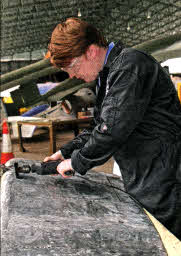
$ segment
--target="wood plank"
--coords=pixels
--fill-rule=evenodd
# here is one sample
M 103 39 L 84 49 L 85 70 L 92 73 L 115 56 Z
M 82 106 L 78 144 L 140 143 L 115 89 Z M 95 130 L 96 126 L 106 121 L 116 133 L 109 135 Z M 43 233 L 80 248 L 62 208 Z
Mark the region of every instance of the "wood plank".
M 168 256 L 181 256 L 181 243 L 179 239 L 178 239 L 167 229 L 153 216 L 147 211 L 145 209 L 146 214 L 148 215 L 150 219 L 153 223 L 155 227 L 160 235 L 160 236 L 168 254 Z

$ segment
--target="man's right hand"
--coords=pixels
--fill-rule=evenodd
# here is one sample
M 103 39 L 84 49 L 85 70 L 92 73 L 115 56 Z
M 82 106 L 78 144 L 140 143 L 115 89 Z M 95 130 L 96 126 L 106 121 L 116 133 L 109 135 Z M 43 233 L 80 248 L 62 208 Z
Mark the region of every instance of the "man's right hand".
M 51 155 L 52 156 L 44 157 L 46 158 L 42 161 L 45 162 L 58 160 L 62 160 L 63 162 L 64 159 L 60 151 L 57 151 L 57 152 Z

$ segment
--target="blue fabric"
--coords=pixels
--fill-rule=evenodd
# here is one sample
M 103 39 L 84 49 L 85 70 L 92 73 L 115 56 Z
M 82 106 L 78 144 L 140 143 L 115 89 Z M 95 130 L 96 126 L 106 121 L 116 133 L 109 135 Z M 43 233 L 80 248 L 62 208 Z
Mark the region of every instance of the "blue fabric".
M 114 46 L 115 45 L 114 42 L 111 42 L 109 45 L 106 55 L 104 63 L 104 66 L 107 62 L 107 61 L 109 54 Z
M 50 83 L 38 84 L 37 85 L 38 89 L 41 95 L 47 94 L 46 93 L 54 88 L 58 85 L 58 83 L 54 83 L 48 82 Z
M 33 116 L 41 112 L 46 110 L 49 106 L 48 104 L 42 104 L 44 105 L 37 106 L 31 109 L 23 114 L 21 115 L 24 117 L 28 117 Z
M 115 45 L 114 42 L 111 42 L 108 47 L 108 49 L 105 57 L 104 64 L 104 66 L 107 62 L 107 61 L 109 54 L 114 46 Z M 100 76 L 98 79 L 98 83 L 97 87 L 99 88 L 101 86 L 100 81 Z
M 22 116 L 27 117 L 33 116 L 37 114 L 46 110 L 49 106 L 48 104 L 42 104 L 44 105 L 37 106 L 31 109 L 23 114 L 22 115 Z M 55 88 L 56 85 L 58 85 L 58 83 L 54 83 L 48 82 L 50 83 L 38 84 L 37 85 L 38 89 L 41 95 L 45 94 L 46 93 L 52 89 Z

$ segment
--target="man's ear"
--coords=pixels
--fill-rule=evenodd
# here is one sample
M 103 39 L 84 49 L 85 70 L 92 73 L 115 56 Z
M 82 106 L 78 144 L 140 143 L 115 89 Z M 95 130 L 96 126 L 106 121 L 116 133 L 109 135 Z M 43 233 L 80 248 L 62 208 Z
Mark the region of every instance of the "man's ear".
M 89 60 L 91 60 L 95 59 L 96 55 L 97 57 L 98 51 L 98 46 L 97 46 L 93 44 L 89 46 L 87 50 L 85 56 L 86 54 L 86 58 Z

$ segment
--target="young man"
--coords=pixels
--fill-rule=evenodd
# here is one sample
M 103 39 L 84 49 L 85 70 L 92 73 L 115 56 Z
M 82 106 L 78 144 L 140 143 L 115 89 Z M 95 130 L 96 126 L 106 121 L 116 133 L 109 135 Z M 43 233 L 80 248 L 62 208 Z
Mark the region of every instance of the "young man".
M 99 31 L 87 23 L 76 18 L 71 18 L 56 27 L 52 34 L 51 41 L 49 45 L 50 57 L 52 64 L 66 71 L 71 78 L 75 77 L 89 82 L 96 79 L 98 88 L 97 99 L 94 110 L 95 126 L 92 131 L 85 131 L 50 157 L 46 157 L 44 161 L 63 159 L 57 169 L 66 179 L 65 171 L 72 169 L 83 175 L 90 169 L 106 162 L 112 155 L 120 167 L 127 192 L 135 198 L 152 214 L 181 240 L 181 106 L 176 92 L 168 74 L 155 59 L 143 52 L 124 47 L 120 42 L 108 44 Z

